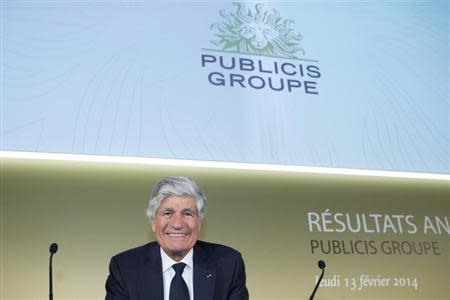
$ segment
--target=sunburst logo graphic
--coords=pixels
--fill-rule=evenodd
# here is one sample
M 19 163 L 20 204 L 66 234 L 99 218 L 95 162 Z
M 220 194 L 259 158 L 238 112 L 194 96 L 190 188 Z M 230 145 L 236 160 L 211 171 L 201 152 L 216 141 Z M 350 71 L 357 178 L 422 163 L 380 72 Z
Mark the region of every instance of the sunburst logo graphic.
M 233 8 L 220 11 L 221 19 L 209 27 L 214 35 L 212 42 L 216 47 L 212 49 L 202 48 L 201 59 L 201 66 L 207 73 L 207 80 L 212 86 L 223 87 L 262 90 L 277 92 L 302 92 L 307 95 L 319 95 L 319 81 L 322 76 L 318 60 L 304 57 L 305 52 L 301 45 L 302 35 L 293 29 L 294 20 L 282 18 L 276 9 L 267 9 L 262 3 L 247 5 L 240 3 L 233 3 Z
M 236 12 L 228 12 L 221 9 L 220 14 L 223 18 L 222 22 L 211 25 L 211 29 L 214 30 L 216 40 L 212 41 L 213 44 L 219 47 L 222 51 L 235 53 L 248 54 L 294 59 L 298 57 L 298 53 L 305 54 L 305 50 L 299 46 L 303 36 L 299 33 L 294 33 L 291 27 L 294 22 L 289 19 L 283 19 L 275 9 L 269 10 L 265 9 L 261 3 L 249 8 L 245 8 L 241 3 L 233 3 L 236 8 Z

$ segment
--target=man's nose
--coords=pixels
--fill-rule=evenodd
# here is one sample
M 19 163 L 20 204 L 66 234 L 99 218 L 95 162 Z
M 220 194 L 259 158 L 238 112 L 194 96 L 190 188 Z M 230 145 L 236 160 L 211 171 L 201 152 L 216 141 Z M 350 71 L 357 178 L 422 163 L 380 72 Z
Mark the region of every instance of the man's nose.
M 180 214 L 174 214 L 171 219 L 170 225 L 174 228 L 179 228 L 183 227 L 184 223 L 184 219 L 182 215 Z

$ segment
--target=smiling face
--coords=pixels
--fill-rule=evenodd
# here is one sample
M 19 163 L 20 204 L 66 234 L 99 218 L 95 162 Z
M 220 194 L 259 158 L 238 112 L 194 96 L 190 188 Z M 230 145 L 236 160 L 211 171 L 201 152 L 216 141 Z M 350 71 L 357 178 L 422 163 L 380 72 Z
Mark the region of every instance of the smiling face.
M 196 206 L 196 199 L 191 197 L 170 196 L 162 200 L 154 218 L 151 220 L 151 228 L 159 244 L 166 254 L 174 260 L 179 261 L 183 258 L 196 243 L 200 231 L 201 225 Z

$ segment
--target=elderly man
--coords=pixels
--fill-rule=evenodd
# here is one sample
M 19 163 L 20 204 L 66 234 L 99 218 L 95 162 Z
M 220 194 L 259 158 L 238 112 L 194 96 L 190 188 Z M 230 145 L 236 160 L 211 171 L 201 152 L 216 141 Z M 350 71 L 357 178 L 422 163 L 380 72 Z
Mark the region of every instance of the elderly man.
M 246 286 L 245 266 L 240 253 L 233 249 L 222 245 L 198 241 L 202 218 L 204 217 L 206 204 L 206 197 L 194 181 L 186 177 L 167 177 L 156 183 L 147 210 L 151 228 L 157 242 L 151 242 L 143 246 L 126 251 L 113 257 L 110 263 L 110 273 L 106 282 L 106 300 L 203 300 L 212 299 L 235 300 L 248 299 L 248 292 Z

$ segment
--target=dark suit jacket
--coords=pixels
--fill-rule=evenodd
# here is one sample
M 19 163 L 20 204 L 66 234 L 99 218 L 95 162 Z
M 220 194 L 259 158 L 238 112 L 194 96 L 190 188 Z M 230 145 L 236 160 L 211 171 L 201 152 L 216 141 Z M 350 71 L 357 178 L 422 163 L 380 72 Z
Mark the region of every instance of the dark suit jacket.
M 194 300 L 245 300 L 249 299 L 246 283 L 245 266 L 240 253 L 233 249 L 226 246 L 199 241 L 197 241 L 194 250 L 193 260 L 194 268 L 193 272 Z M 155 241 L 142 246 L 126 251 L 113 257 L 110 263 L 110 273 L 106 282 L 106 300 L 163 300 L 164 295 L 163 288 L 162 265 L 159 245 Z

